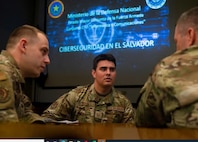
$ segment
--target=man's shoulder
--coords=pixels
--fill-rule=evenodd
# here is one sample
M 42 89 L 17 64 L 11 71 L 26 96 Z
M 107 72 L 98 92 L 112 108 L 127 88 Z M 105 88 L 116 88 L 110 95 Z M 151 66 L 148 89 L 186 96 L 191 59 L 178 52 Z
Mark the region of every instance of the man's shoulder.
M 80 86 L 75 87 L 77 88 L 72 89 L 72 91 L 79 92 L 80 92 L 89 88 L 89 85 L 82 85 Z
M 9 59 L 10 58 L 8 58 L 5 56 L 1 54 L 0 55 L 0 70 L 3 71 L 7 71 L 12 70 L 12 68 L 11 64 L 12 64 Z
M 126 97 L 126 93 L 120 90 L 114 89 L 113 92 L 113 97 L 116 99 L 124 101 L 128 101 L 130 100 Z
M 0 81 L 5 80 L 9 77 L 8 76 L 6 72 L 0 70 Z
M 69 99 L 74 100 L 78 101 L 76 100 L 81 100 L 85 95 L 89 87 L 89 85 L 86 85 L 82 86 L 77 86 L 68 92 L 61 96 L 61 100 L 62 99 L 66 97 Z
M 90 85 L 84 85 L 82 86 L 78 86 L 74 88 L 70 91 L 69 91 L 68 95 L 75 95 L 77 97 L 82 96 L 84 94 L 86 94 L 84 93 L 88 90 L 89 86 Z

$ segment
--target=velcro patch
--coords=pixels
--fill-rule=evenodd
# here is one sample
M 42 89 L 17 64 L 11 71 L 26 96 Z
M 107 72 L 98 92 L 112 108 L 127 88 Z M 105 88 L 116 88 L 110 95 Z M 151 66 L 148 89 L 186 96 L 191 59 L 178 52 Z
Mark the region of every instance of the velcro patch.
M 3 72 L 0 71 L 0 80 L 6 80 L 7 79 L 7 75 Z
M 124 112 L 124 108 L 123 107 L 115 106 L 110 106 L 106 109 L 108 110 L 117 111 Z
M 0 103 L 7 102 L 9 98 L 8 93 L 8 91 L 4 88 L 0 88 Z

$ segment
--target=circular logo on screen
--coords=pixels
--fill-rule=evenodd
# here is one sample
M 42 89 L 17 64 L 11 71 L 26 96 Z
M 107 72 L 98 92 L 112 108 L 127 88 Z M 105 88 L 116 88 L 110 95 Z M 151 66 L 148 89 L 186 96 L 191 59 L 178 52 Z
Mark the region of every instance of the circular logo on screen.
M 147 5 L 151 8 L 154 9 L 158 9 L 162 7 L 166 2 L 166 0 L 146 0 Z
M 59 18 L 62 14 L 64 10 L 64 6 L 62 2 L 59 0 L 55 0 L 53 1 L 52 1 L 48 7 L 48 15 L 49 13 L 50 17 L 55 18 Z

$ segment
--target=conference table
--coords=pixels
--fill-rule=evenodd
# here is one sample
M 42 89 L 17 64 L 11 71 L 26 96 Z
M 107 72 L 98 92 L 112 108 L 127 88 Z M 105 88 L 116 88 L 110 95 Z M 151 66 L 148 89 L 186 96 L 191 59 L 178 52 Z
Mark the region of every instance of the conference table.
M 0 139 L 5 138 L 34 138 L 57 139 L 95 139 L 118 140 L 198 140 L 198 129 L 182 128 L 141 128 L 137 127 L 132 124 L 117 124 L 113 123 L 107 124 L 100 124 L 96 123 L 92 124 L 34 124 L 14 123 L 2 123 L 4 124 L 0 124 Z

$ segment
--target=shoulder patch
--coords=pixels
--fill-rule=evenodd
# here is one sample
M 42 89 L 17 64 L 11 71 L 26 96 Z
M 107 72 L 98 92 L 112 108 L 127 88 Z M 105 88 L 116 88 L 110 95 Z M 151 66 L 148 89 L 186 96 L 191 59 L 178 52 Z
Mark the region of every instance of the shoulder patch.
M 7 78 L 7 77 L 6 73 L 5 73 L 1 71 L 0 72 L 0 80 L 6 80 Z
M 8 98 L 9 100 L 9 95 L 7 90 L 4 88 L 0 88 L 0 103 L 7 102 Z

